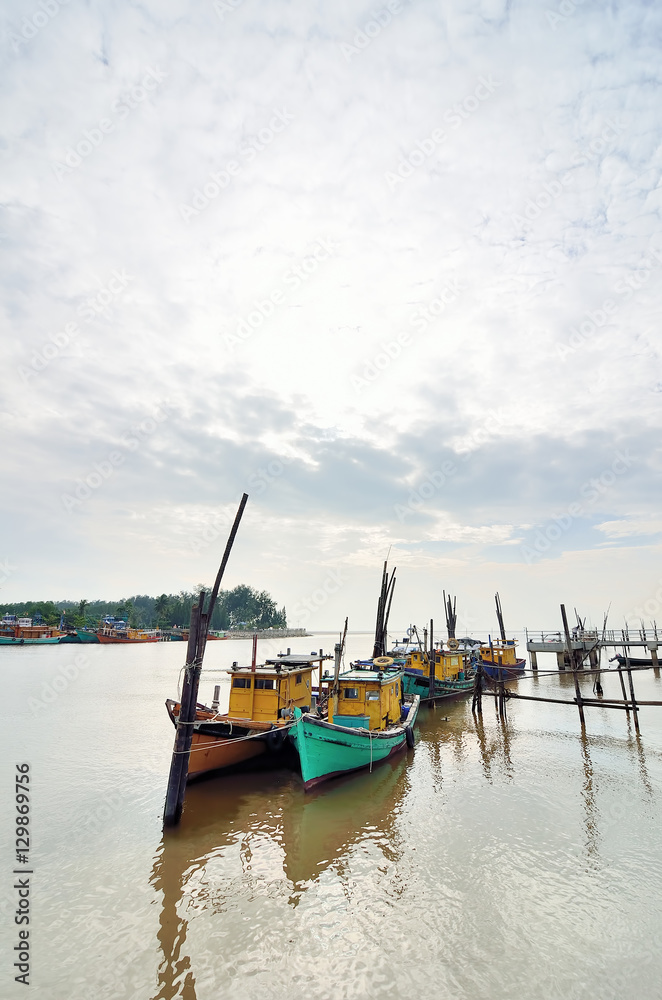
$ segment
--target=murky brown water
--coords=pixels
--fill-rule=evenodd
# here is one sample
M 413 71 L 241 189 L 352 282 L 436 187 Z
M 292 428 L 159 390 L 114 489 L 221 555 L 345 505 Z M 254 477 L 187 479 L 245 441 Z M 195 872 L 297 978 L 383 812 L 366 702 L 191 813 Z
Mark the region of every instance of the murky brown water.
M 13 765 L 27 760 L 32 766 L 33 807 L 32 996 L 60 1000 L 216 1000 L 220 996 L 285 998 L 466 1000 L 658 998 L 662 993 L 662 708 L 641 709 L 641 740 L 621 712 L 587 708 L 588 735 L 582 739 L 575 708 L 531 703 L 511 704 L 505 729 L 486 700 L 483 725 L 475 725 L 467 703 L 420 712 L 416 750 L 369 773 L 347 777 L 305 796 L 295 775 L 283 770 L 211 780 L 190 787 L 181 828 L 163 837 L 161 818 L 174 731 L 162 706 L 174 692 L 185 646 L 173 643 L 126 648 L 63 646 L 0 651 L 8 710 L 2 734 L 4 902 L 0 996 L 26 996 L 25 987 L 13 983 Z M 228 683 L 219 668 L 251 654 L 248 642 L 210 643 L 201 694 L 208 701 L 214 683 Z M 557 677 L 519 682 L 523 690 L 572 695 L 572 680 Z M 662 699 L 662 681 L 651 673 L 634 675 L 638 696 Z M 332 646 L 333 636 L 287 641 L 296 652 Z M 350 655 L 369 653 L 369 637 L 350 636 Z M 618 680 L 605 681 L 606 694 L 617 694 Z M 261 657 L 278 651 L 265 645 Z

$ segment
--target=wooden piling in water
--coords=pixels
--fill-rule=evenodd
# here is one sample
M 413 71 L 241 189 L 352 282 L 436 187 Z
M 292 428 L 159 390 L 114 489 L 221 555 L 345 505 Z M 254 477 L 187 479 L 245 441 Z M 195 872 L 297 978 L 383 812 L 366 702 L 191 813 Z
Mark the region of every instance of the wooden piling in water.
M 626 656 L 626 662 L 628 679 L 631 697 L 631 704 L 636 734 L 640 733 L 638 717 L 638 708 L 635 697 L 632 674 L 628 665 L 628 660 Z
M 623 698 L 624 703 L 626 711 L 629 716 L 629 708 L 622 671 L 619 664 L 617 670 L 619 677 Z
M 172 757 L 163 818 L 164 827 L 172 827 L 179 823 L 183 807 L 194 724 L 196 715 L 198 689 L 208 630 L 222 579 L 248 497 L 243 494 L 214 584 L 206 613 L 204 609 L 205 593 L 201 591 L 198 604 L 192 608 L 186 663 L 180 703 L 180 710 Z
M 435 681 L 436 667 L 433 632 L 433 621 L 431 618 L 430 623 L 430 635 L 429 672 L 429 687 L 428 694 L 429 698 L 433 698 L 435 690 Z
M 476 713 L 482 717 L 482 690 L 483 672 L 482 663 L 479 661 L 476 668 L 474 679 L 474 687 L 472 703 L 472 713 L 478 712 Z
M 505 684 L 505 680 L 501 679 L 497 681 L 498 691 L 498 703 L 500 719 L 504 722 L 506 721 L 506 707 Z

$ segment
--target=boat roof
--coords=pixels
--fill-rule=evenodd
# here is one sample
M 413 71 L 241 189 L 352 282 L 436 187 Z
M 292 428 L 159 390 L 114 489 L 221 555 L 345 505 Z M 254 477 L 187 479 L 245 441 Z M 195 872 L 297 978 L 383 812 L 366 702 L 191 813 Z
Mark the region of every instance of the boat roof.
M 365 682 L 388 684 L 394 680 L 402 676 L 403 671 L 399 670 L 395 671 L 391 670 L 387 672 L 375 670 L 359 669 L 353 670 L 351 669 L 340 674 L 338 678 L 339 682 Z
M 275 665 L 283 665 L 293 667 L 300 667 L 309 665 L 314 663 L 318 663 L 321 659 L 332 659 L 331 654 L 323 654 L 321 657 L 319 653 L 312 653 L 308 655 L 304 654 L 280 654 L 274 659 L 267 659 L 264 664 Z
M 297 662 L 291 662 L 292 658 L 285 660 L 268 660 L 263 664 L 257 664 L 254 671 L 251 665 L 240 666 L 235 664 L 225 672 L 232 674 L 246 674 L 255 673 L 267 676 L 277 676 L 284 673 L 292 673 L 307 669 L 313 669 L 314 660 L 304 657 L 297 660 Z

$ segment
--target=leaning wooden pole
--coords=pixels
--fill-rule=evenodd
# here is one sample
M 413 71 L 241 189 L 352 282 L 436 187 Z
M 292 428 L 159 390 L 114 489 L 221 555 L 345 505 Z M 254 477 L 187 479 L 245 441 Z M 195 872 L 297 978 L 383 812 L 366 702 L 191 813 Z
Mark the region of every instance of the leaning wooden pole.
M 396 569 L 394 566 L 386 593 L 387 602 L 385 608 L 382 626 L 381 653 L 378 655 L 386 655 L 388 644 L 388 637 L 387 632 L 391 606 L 394 592 L 395 582 L 395 575 Z
M 184 679 L 180 704 L 180 710 L 170 770 L 163 820 L 164 827 L 176 826 L 179 822 L 183 808 L 194 723 L 196 715 L 198 689 L 208 630 L 220 585 L 248 497 L 243 494 L 226 546 L 222 561 L 211 593 L 208 610 L 204 612 L 205 592 L 200 593 L 199 603 L 192 609 Z
M 477 711 L 478 715 L 482 716 L 482 679 L 483 673 L 481 660 L 477 663 L 474 679 L 474 687 L 472 705 L 472 713 Z
M 429 679 L 428 698 L 434 698 L 435 688 L 436 660 L 434 645 L 434 636 L 433 631 L 434 627 L 432 618 L 430 621 L 430 633 L 429 672 Z
M 576 665 L 575 657 L 569 628 L 567 619 L 565 606 L 561 603 L 560 607 L 564 631 L 569 664 L 570 669 L 574 669 Z
M 631 697 L 631 703 L 633 715 L 633 719 L 636 733 L 639 734 L 640 730 L 638 718 L 638 708 L 635 695 L 631 670 L 629 664 L 629 660 L 626 655 L 626 667 Z
M 578 659 L 573 648 L 570 632 L 567 619 L 565 606 L 561 603 L 560 607 L 569 659 L 569 665 L 573 673 L 575 692 L 576 696 L 575 700 L 577 704 L 582 728 L 585 728 L 585 719 L 581 691 L 577 672 L 578 668 Z
M 377 610 L 373 651 L 373 659 L 383 655 L 382 642 L 384 614 L 385 614 L 386 598 L 388 584 L 387 563 L 385 560 L 384 564 Z
M 505 630 L 504 622 L 502 613 L 502 609 L 500 599 L 498 592 L 495 595 L 496 611 L 498 623 L 499 624 L 501 640 L 505 642 L 507 638 Z

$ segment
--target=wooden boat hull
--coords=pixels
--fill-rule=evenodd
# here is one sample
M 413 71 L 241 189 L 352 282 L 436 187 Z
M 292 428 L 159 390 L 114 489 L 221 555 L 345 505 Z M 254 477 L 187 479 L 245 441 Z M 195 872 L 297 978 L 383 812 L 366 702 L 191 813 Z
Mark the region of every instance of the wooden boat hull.
M 100 643 L 104 644 L 115 643 L 127 644 L 146 643 L 152 643 L 160 641 L 158 637 L 130 638 L 116 637 L 104 635 L 98 632 L 97 636 Z
M 523 675 L 526 667 L 526 660 L 522 658 L 518 658 L 514 663 L 506 665 L 501 665 L 496 662 L 482 660 L 483 674 L 488 677 L 494 680 L 506 680 L 515 679 Z
M 76 632 L 77 636 L 80 642 L 85 643 L 98 643 L 99 641 L 98 635 L 94 632 L 90 632 L 83 629 L 78 629 L 77 627 Z
M 624 668 L 628 665 L 631 666 L 644 666 L 651 667 L 656 666 L 651 659 L 631 657 L 628 657 L 626 662 L 626 658 L 620 654 L 611 659 L 618 661 L 619 667 Z
M 409 709 L 407 718 L 402 724 L 380 731 L 337 725 L 295 708 L 294 714 L 295 722 L 288 735 L 296 748 L 299 756 L 304 787 L 306 791 L 331 778 L 376 765 L 406 748 L 410 740 L 413 746 L 413 729 L 421 699 L 417 695 Z
M 32 638 L 0 637 L 0 645 L 10 645 L 14 646 L 29 645 L 59 644 L 61 637 L 57 637 L 39 638 Z
M 286 741 L 287 731 L 286 727 L 273 728 L 269 723 L 258 723 L 247 720 L 229 720 L 227 716 L 220 717 L 205 706 L 199 706 L 196 714 L 189 761 L 188 778 L 194 779 L 207 774 L 239 769 L 254 759 L 269 756 L 275 758 L 281 753 Z M 166 706 L 172 722 L 176 727 L 180 708 L 179 704 L 169 699 Z
M 430 699 L 429 692 L 429 678 L 418 671 L 405 669 L 403 683 L 405 694 L 415 694 L 420 696 L 421 702 L 444 700 L 457 700 L 467 696 L 473 692 L 474 686 L 474 677 L 455 680 L 435 678 L 434 696 Z

